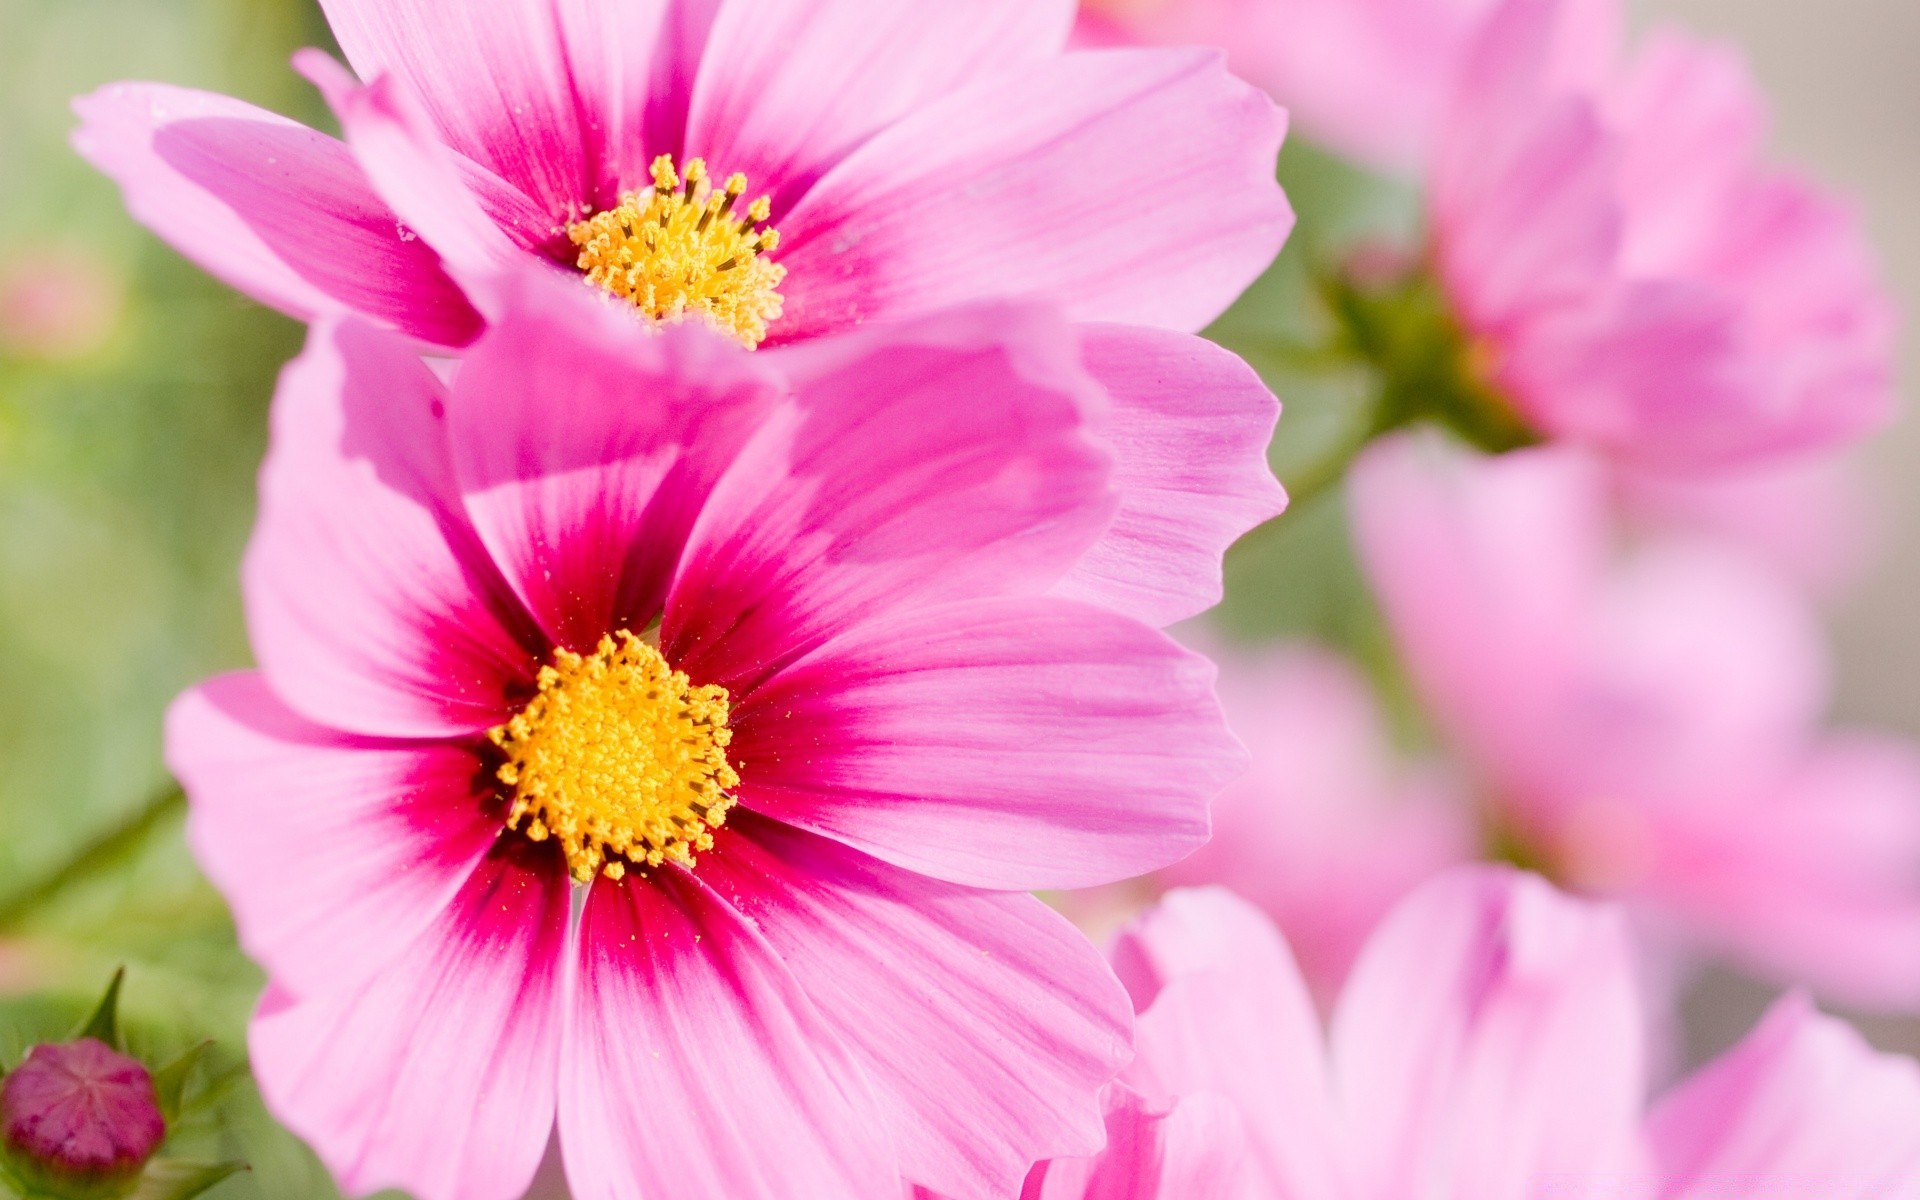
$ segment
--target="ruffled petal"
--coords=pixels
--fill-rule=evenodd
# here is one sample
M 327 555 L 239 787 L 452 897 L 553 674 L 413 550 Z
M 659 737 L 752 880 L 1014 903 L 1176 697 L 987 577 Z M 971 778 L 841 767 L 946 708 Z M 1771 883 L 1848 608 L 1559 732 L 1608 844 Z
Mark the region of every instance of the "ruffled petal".
M 822 173 L 873 134 L 922 105 L 965 84 L 1060 52 L 1075 12 L 1073 0 L 731 0 L 722 7 L 708 41 L 691 105 L 686 139 L 689 153 L 704 154 L 715 171 L 746 173 L 758 193 L 770 189 L 777 214 L 786 211 Z
M 1115 964 L 1142 1014 L 1136 1036 L 1136 1058 L 1124 1078 L 1156 1104 L 1166 1107 L 1189 1095 L 1214 1094 L 1229 1100 L 1244 1129 L 1248 1194 L 1283 1195 L 1298 1200 L 1338 1200 L 1345 1195 L 1339 1126 L 1327 1077 L 1325 1050 L 1318 1017 L 1287 945 L 1264 915 L 1222 888 L 1171 891 L 1160 904 L 1123 933 L 1112 950 Z
M 1113 407 L 1102 434 L 1115 456 L 1114 481 L 1121 503 L 1111 527 L 1054 592 L 1104 605 L 1164 627 L 1214 606 L 1223 594 L 1221 574 L 1224 552 L 1242 533 L 1284 511 L 1287 497 L 1268 464 L 1267 450 L 1281 408 L 1252 369 L 1237 357 L 1198 337 L 1139 327 L 1096 325 L 1083 329 L 1087 368 L 1108 391 Z
M 734 751 L 746 807 L 829 836 L 902 867 L 956 883 L 1010 890 L 1089 886 L 1134 876 L 1181 858 L 1206 839 L 1206 804 L 1244 765 L 1244 753 L 1228 732 L 1212 693 L 1213 665 L 1143 625 L 1090 606 L 1050 599 L 1014 599 L 919 609 L 872 621 L 826 646 L 736 702 Z
M 699 878 L 754 922 L 872 1081 L 906 1177 L 955 1200 L 984 1200 L 1014 1194 L 1034 1160 L 1090 1153 L 1101 1144 L 1099 1092 L 1128 1058 L 1131 1010 L 1125 993 L 1085 937 L 1032 896 L 975 892 L 903 872 L 836 843 L 742 813 L 730 821 L 721 846 L 700 861 Z
M 302 320 L 343 311 L 359 312 L 434 346 L 460 347 L 476 336 L 482 322 L 429 246 L 412 237 L 372 188 L 344 144 L 304 126 L 224 96 L 153 84 L 122 83 L 104 88 L 74 102 L 82 123 L 73 136 L 76 150 L 120 185 L 133 216 L 205 269 L 254 298 Z
M 301 997 L 272 987 L 251 1027 L 249 1044 L 254 1072 L 271 1110 L 315 1149 L 347 1191 L 360 1196 L 391 1185 L 425 1200 L 514 1200 L 522 1195 L 540 1163 L 555 1113 L 555 1066 L 561 1038 L 560 984 L 568 938 L 569 881 L 557 850 L 514 837 L 500 840 L 466 883 L 453 905 L 399 958 L 361 985 Z
M 1555 1195 L 1612 1199 L 1639 1194 L 1638 1128 L 1644 1079 L 1641 1011 L 1623 919 L 1617 911 L 1562 898 L 1541 880 L 1501 868 L 1464 868 L 1435 881 L 1406 900 L 1369 943 L 1341 997 L 1332 1025 L 1334 1084 L 1351 1120 L 1367 1195 L 1468 1195 L 1478 1200 L 1525 1200 L 1551 1185 Z
M 518 281 L 499 320 L 462 364 L 450 410 L 449 435 L 454 469 L 475 528 L 519 596 L 554 641 L 588 653 L 603 634 L 618 629 L 645 630 L 657 617 L 688 532 L 713 486 L 779 395 L 783 384 L 753 358 L 700 326 L 679 326 L 650 335 L 636 328 L 630 315 L 571 285 L 552 285 L 535 275 Z
M 323 0 L 322 8 L 349 63 L 365 82 L 392 73 L 422 105 L 446 144 L 510 182 L 558 219 L 596 194 L 587 129 L 598 114 L 578 91 L 562 27 L 561 9 L 585 8 L 579 0 L 501 0 L 489 4 L 483 21 L 464 0 Z M 648 46 L 650 30 L 644 19 L 622 33 Z
M 333 109 L 357 161 L 376 190 L 413 235 L 431 246 L 482 313 L 491 317 L 497 304 L 495 278 L 522 266 L 528 251 L 566 246 L 554 219 L 514 186 L 438 142 L 417 102 L 390 76 L 380 76 L 364 87 L 334 59 L 314 49 L 295 54 L 294 65 L 319 89 Z M 557 270 L 559 265 L 543 253 L 539 258 Z
M 919 315 L 968 300 L 1040 290 L 1080 320 L 1113 321 L 1195 331 L 1216 317 L 1271 263 L 1292 227 L 1292 213 L 1273 176 L 1285 118 L 1266 96 L 1228 74 L 1216 53 L 1193 51 L 1104 51 L 1069 54 L 956 91 L 881 132 L 828 173 L 789 216 L 782 217 L 785 313 L 773 336 L 788 341 L 877 319 Z M 1171 203 L 1145 203 L 1143 197 L 1179 198 Z
M 1057 582 L 1106 526 L 1112 514 L 1108 459 L 1085 435 L 1085 405 L 1098 404 L 1097 392 L 1081 368 L 1073 331 L 1041 309 L 987 307 L 783 352 L 774 358 L 796 388 L 796 401 L 769 418 L 716 488 L 692 536 L 670 595 L 662 629 L 662 650 L 694 678 L 741 691 L 849 626 L 888 610 L 978 595 L 1036 594 Z
M 1057 1160 L 1037 1166 L 1022 1200 L 1234 1200 L 1244 1194 L 1247 1171 L 1241 1125 L 1232 1105 L 1211 1093 L 1185 1097 L 1167 1111 L 1159 1111 L 1135 1093 L 1116 1085 L 1111 1091 L 1106 1114 L 1107 1147 L 1094 1158 Z
M 391 964 L 444 911 L 499 833 L 502 814 L 490 810 L 485 764 L 465 746 L 372 741 L 314 726 L 282 705 L 256 672 L 218 677 L 180 696 L 167 717 L 167 759 L 191 799 L 187 838 L 198 862 L 232 907 L 243 947 L 277 979 L 299 994 L 341 988 Z
M 358 323 L 317 326 L 304 353 L 284 373 L 275 401 L 272 447 L 262 472 L 260 516 L 242 569 L 254 650 L 275 692 L 303 715 L 335 728 L 379 736 L 430 737 L 473 733 L 499 723 L 512 711 L 506 697 L 529 678 L 543 650 L 538 634 L 505 587 L 459 506 L 444 439 L 444 391 L 425 365 L 396 339 Z
M 754 924 L 677 868 L 668 867 L 644 877 L 596 881 L 586 903 L 579 934 L 581 965 L 560 1076 L 560 1129 L 569 1185 L 575 1200 L 635 1200 L 663 1196 L 697 1200 L 787 1200 L 800 1196 L 844 1197 L 848 1200 L 897 1200 L 903 1194 L 885 1122 L 861 1069 Z
M 1732 1196 L 1783 1197 L 1817 1196 L 1825 1200 L 1887 1200 L 1920 1194 L 1920 1070 L 1911 1059 L 1877 1053 L 1848 1024 L 1818 1014 L 1802 996 L 1784 997 L 1746 1039 L 1663 1099 L 1649 1118 L 1648 1131 L 1661 1176 L 1660 1196 L 1669 1200 L 1716 1200 Z

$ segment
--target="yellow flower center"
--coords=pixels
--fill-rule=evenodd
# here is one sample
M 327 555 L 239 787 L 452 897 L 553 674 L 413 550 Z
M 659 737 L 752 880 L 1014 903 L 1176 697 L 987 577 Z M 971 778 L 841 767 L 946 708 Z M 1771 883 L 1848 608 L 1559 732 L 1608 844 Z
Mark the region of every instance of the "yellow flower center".
M 591 657 L 557 649 L 554 663 L 539 671 L 538 692 L 519 714 L 488 734 L 506 757 L 497 778 L 513 790 L 507 825 L 539 843 L 553 837 L 563 847 L 572 875 L 584 884 L 601 872 L 616 880 L 624 876 L 627 866 L 692 865 L 694 852 L 708 850 L 734 801 L 728 792 L 740 782 L 725 753 L 731 739 L 728 692 L 717 685 L 694 686 L 685 673 L 673 670 L 655 647 L 624 630 L 602 639 Z
M 705 162 L 697 157 L 686 164 L 684 179 L 676 172 L 672 156 L 664 154 L 652 163 L 653 186 L 646 191 L 624 194 L 618 207 L 572 222 L 565 232 L 579 251 L 576 263 L 591 282 L 628 301 L 650 321 L 672 324 L 694 314 L 753 349 L 765 338 L 769 323 L 781 316 L 783 301 L 778 289 L 787 272 L 765 256 L 779 246 L 780 234 L 765 224 L 771 216 L 771 200 L 763 195 L 738 215 L 735 208 L 747 189 L 746 176 L 735 173 L 720 191 L 710 186 Z

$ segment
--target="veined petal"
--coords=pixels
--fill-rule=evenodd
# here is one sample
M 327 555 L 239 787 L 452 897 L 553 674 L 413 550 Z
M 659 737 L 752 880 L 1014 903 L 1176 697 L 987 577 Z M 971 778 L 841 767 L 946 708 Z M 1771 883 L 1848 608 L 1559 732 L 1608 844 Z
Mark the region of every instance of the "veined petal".
M 771 415 L 716 487 L 691 536 L 662 621 L 661 649 L 693 677 L 741 692 L 825 640 L 883 611 L 974 596 L 1040 593 L 1058 581 L 1105 527 L 1112 513 L 1108 457 L 1087 437 L 1087 408 L 1099 399 L 1081 368 L 1072 331 L 1044 310 L 1005 306 L 960 311 L 919 323 L 783 351 L 776 359 L 796 390 L 795 402 Z
M 1121 503 L 1111 527 L 1055 590 L 1055 594 L 1100 603 L 1160 627 L 1212 608 L 1221 598 L 1223 554 L 1241 534 L 1284 511 L 1287 496 L 1268 465 L 1267 450 L 1281 408 L 1254 370 L 1234 355 L 1196 336 L 1140 327 L 1093 325 L 1083 328 L 1087 369 L 1107 391 L 1113 406 L 1102 428 L 1103 440 L 1115 457 L 1114 481 Z
M 716 482 L 779 395 L 783 383 L 732 344 L 699 326 L 673 327 L 649 336 L 627 314 L 580 288 L 528 274 L 511 285 L 506 310 L 461 366 L 448 419 L 453 466 L 475 527 L 519 596 L 554 641 L 585 653 L 612 629 L 645 630 L 657 617 L 690 528 Z
M 452 744 L 383 742 L 342 734 L 310 723 L 283 706 L 257 672 L 220 676 L 186 693 L 172 705 L 167 721 L 168 762 L 190 797 L 188 840 L 198 862 L 232 907 L 242 944 L 275 978 L 301 995 L 341 988 L 387 966 L 439 918 L 496 838 L 502 814 L 490 810 L 485 764 L 470 749 Z
M 878 134 L 827 174 L 790 215 L 783 217 L 786 312 L 774 335 L 788 341 L 873 320 L 920 315 L 972 299 L 1037 291 L 1064 304 L 1075 319 L 1127 322 L 1194 332 L 1220 314 L 1271 262 L 1292 227 L 1292 213 L 1273 176 L 1285 118 L 1266 96 L 1228 74 L 1218 54 L 1198 51 L 1099 51 L 1065 55 L 958 90 Z
M 588 200 L 595 194 L 585 124 L 596 114 L 580 102 L 555 0 L 493 0 L 481 21 L 466 0 L 323 0 L 322 8 L 349 63 L 365 82 L 392 73 L 418 99 L 445 143 L 535 198 L 554 218 L 567 216 L 567 204 Z M 650 31 L 642 20 L 628 34 L 645 40 Z
M 530 679 L 545 646 L 493 566 L 462 511 L 446 449 L 444 388 L 401 341 L 358 322 L 317 326 L 303 355 L 286 369 L 275 399 L 272 446 L 262 471 L 260 516 L 243 566 L 248 622 L 256 655 L 275 692 L 304 716 L 335 728 L 390 738 L 456 736 L 486 729 L 510 715 L 509 693 Z
M 737 701 L 733 758 L 742 771 L 741 802 L 753 810 L 845 842 L 895 865 L 957 883 L 1006 890 L 1087 886 L 1137 875 L 1176 860 L 1205 840 L 1207 802 L 1244 766 L 1244 753 L 1228 732 L 1211 691 L 1213 665 L 1141 624 L 1091 606 L 1043 598 L 961 603 L 894 614 L 859 626 Z
M 754 922 L 871 1080 L 907 1177 L 954 1200 L 984 1200 L 1012 1195 L 1036 1159 L 1091 1153 L 1100 1143 L 1099 1092 L 1127 1059 L 1131 1012 L 1125 993 L 1085 937 L 1031 895 L 974 892 L 905 872 L 830 841 L 740 812 L 729 822 L 723 843 L 699 863 L 700 879 Z
M 954 88 L 1061 51 L 1075 11 L 1072 0 L 731 0 L 722 6 L 707 43 L 691 105 L 686 139 L 689 153 L 705 154 L 715 169 L 745 172 L 757 188 L 771 188 L 777 214 L 788 210 L 814 180 L 878 130 Z
M 857 1060 L 848 1052 L 756 927 L 680 869 L 671 866 L 618 882 L 600 878 L 589 893 L 580 928 L 580 970 L 562 1063 L 560 1129 L 569 1185 L 575 1200 L 650 1200 L 657 1195 L 699 1200 L 790 1200 L 797 1196 L 845 1197 L 849 1200 L 898 1200 L 902 1192 L 884 1119 Z
M 80 154 L 120 184 L 133 216 L 203 268 L 261 302 L 304 320 L 346 311 L 363 314 L 431 345 L 457 348 L 473 339 L 481 319 L 445 272 L 432 248 L 412 237 L 370 184 L 344 144 L 297 123 L 227 97 L 157 84 L 120 83 L 108 86 L 74 102 L 82 123 L 72 139 Z
M 360 1195 L 394 1185 L 424 1200 L 516 1200 L 536 1172 L 554 1119 L 556 1060 L 561 1037 L 560 986 L 568 938 L 569 882 L 557 849 L 514 837 L 500 840 L 466 883 L 453 905 L 394 962 L 360 985 L 303 996 L 271 988 L 250 1030 L 249 1045 L 255 1074 L 271 1110 L 312 1145 L 347 1190 Z

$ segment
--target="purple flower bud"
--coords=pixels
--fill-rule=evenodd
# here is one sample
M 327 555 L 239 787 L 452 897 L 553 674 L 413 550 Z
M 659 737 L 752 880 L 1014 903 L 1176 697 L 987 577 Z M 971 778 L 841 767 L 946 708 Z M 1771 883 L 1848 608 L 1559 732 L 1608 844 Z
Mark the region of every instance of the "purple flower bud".
M 35 1046 L 23 1064 L 0 1083 L 0 1133 L 16 1169 L 55 1185 L 109 1185 L 136 1177 L 163 1140 L 166 1130 L 152 1078 L 144 1065 L 89 1037 L 69 1043 Z

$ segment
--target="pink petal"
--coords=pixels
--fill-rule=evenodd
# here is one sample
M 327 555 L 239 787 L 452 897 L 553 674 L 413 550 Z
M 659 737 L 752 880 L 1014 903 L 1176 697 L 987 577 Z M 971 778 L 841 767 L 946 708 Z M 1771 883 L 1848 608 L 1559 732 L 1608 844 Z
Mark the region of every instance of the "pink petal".
M 375 188 L 409 230 L 434 248 L 477 306 L 490 317 L 495 303 L 493 277 L 519 268 L 530 250 L 542 251 L 539 260 L 559 268 L 544 251 L 565 243 L 555 222 L 536 202 L 485 168 L 450 151 L 436 139 L 419 105 L 391 76 L 381 76 L 363 88 L 332 57 L 308 49 L 295 55 L 295 66 L 320 89 L 337 116 L 356 159 Z
M 490 811 L 485 764 L 471 749 L 454 745 L 383 742 L 353 737 L 307 723 L 275 698 L 257 672 L 219 677 L 179 697 L 167 716 L 167 760 L 192 800 L 187 836 L 197 861 L 229 902 L 247 952 L 289 988 L 304 994 L 345 987 L 392 963 L 445 910 L 500 831 L 501 814 Z
M 305 352 L 284 373 L 275 403 L 272 446 L 262 472 L 260 516 L 242 569 L 255 653 L 276 693 L 304 716 L 335 728 L 382 736 L 447 737 L 483 730 L 510 715 L 509 692 L 527 680 L 543 649 L 461 512 L 445 449 L 443 390 L 428 369 L 398 340 L 358 323 L 316 326 Z
M 1625 927 L 1617 912 L 1563 898 L 1542 881 L 1502 868 L 1461 868 L 1408 898 L 1370 942 L 1343 994 L 1331 1026 L 1335 1085 L 1352 1119 L 1371 1195 L 1455 1195 L 1480 1200 L 1521 1200 L 1551 1190 L 1556 1196 L 1612 1198 L 1634 1195 L 1643 1052 L 1640 1010 Z
M 487 7 L 487 20 L 475 20 L 471 8 L 459 0 L 323 0 L 322 5 L 339 45 L 355 71 L 367 82 L 391 73 L 418 99 L 445 143 L 514 185 L 557 219 L 571 216 L 567 206 L 595 199 L 593 171 L 599 164 L 589 152 L 589 128 L 605 110 L 577 90 L 560 10 L 581 7 L 575 0 L 498 0 Z M 642 61 L 651 42 L 647 7 L 642 5 L 622 34 L 636 43 Z
M 1345 1195 L 1339 1121 L 1326 1077 L 1324 1044 L 1316 1012 L 1286 944 L 1262 914 L 1222 888 L 1173 891 L 1118 939 L 1112 957 L 1142 1013 L 1136 1037 L 1136 1059 L 1125 1076 L 1129 1084 L 1164 1106 L 1183 1096 L 1212 1093 L 1229 1101 L 1245 1129 L 1247 1186 L 1239 1195 L 1282 1195 L 1299 1200 L 1338 1200 Z
M 499 841 L 446 912 L 397 960 L 361 985 L 303 996 L 271 988 L 249 1032 L 252 1066 L 271 1111 L 315 1148 L 347 1191 L 362 1195 L 391 1185 L 425 1200 L 513 1200 L 522 1195 L 538 1166 L 555 1113 L 555 1067 L 561 1039 L 560 982 L 568 936 L 569 881 L 556 851 L 514 837 Z
M 519 596 L 554 641 L 586 653 L 610 630 L 645 630 L 657 617 L 688 532 L 713 486 L 784 388 L 778 377 L 702 326 L 681 326 L 648 335 L 627 314 L 571 284 L 552 284 L 535 274 L 511 285 L 505 311 L 462 363 L 448 425 L 453 465 L 475 528 Z
M 1111 528 L 1056 590 L 1056 594 L 1100 603 L 1163 627 L 1212 607 L 1222 596 L 1221 566 L 1224 552 L 1242 533 L 1285 510 L 1286 496 L 1267 463 L 1267 450 L 1279 412 L 1279 404 L 1251 368 L 1235 356 L 1195 336 L 1137 327 L 1095 325 L 1084 328 L 1087 368 L 1108 391 L 1115 407 L 1103 431 L 1115 458 L 1114 480 L 1122 501 Z
M 742 813 L 729 823 L 723 845 L 700 861 L 699 878 L 755 924 L 806 991 L 837 1039 L 859 1060 L 873 1085 L 907 1178 L 957 1200 L 1011 1196 L 1035 1159 L 1090 1153 L 1102 1144 L 1098 1094 L 1128 1058 L 1132 1008 L 1100 956 L 1079 932 L 1032 896 L 975 892 L 908 874 L 834 843 Z
M 875 620 L 824 646 L 736 703 L 734 748 L 745 806 L 867 851 L 889 863 L 956 883 L 1008 890 L 1088 886 L 1137 875 L 1183 856 L 1206 838 L 1206 803 L 1245 763 L 1211 696 L 1212 666 L 1147 627 L 1099 609 L 1055 599 L 974 602 L 914 610 Z
M 481 320 L 442 269 L 434 250 L 408 235 L 341 143 L 284 118 L 222 96 L 153 84 L 113 84 L 74 102 L 83 125 L 73 135 L 77 151 L 120 184 L 132 214 L 175 247 L 225 282 L 302 320 L 341 310 L 360 312 L 435 346 L 461 347 L 476 335 Z
M 569 1184 L 575 1200 L 637 1200 L 661 1196 L 701 1200 L 781 1200 L 809 1196 L 897 1200 L 903 1193 L 879 1108 L 857 1059 L 843 1045 L 756 926 L 679 869 L 670 867 L 618 883 L 601 878 L 589 893 L 580 930 L 581 966 L 561 1071 L 560 1128 Z
M 1748 1038 L 1664 1098 L 1649 1118 L 1649 1133 L 1661 1173 L 1660 1197 L 1676 1200 L 1717 1200 L 1724 1197 L 1820 1197 L 1824 1200 L 1888 1200 L 1920 1193 L 1920 1070 L 1910 1059 L 1877 1053 L 1846 1023 L 1817 1014 L 1802 996 L 1783 998 Z
M 936 3 L 889 0 L 732 0 L 723 5 L 710 35 L 692 100 L 686 137 L 690 153 L 705 154 L 716 172 L 745 172 L 757 193 L 771 189 L 777 214 L 784 213 L 821 174 L 879 130 L 957 87 L 1059 53 L 1074 13 L 1072 0 L 946 0 Z
M 1069 328 L 1040 309 L 990 306 L 786 352 L 775 358 L 796 389 L 795 403 L 771 415 L 717 486 L 692 536 L 668 602 L 661 635 L 663 651 L 692 676 L 740 691 L 847 627 L 892 608 L 983 595 L 1032 594 L 1053 585 L 1104 529 L 1113 511 L 1106 456 L 1086 438 L 1084 406 L 1098 401 Z
M 778 338 L 792 340 L 877 319 L 923 314 L 959 302 L 1042 289 L 1078 319 L 1114 321 L 1194 331 L 1211 321 L 1272 261 L 1292 226 L 1292 214 L 1273 176 L 1285 121 L 1270 101 L 1227 73 L 1216 54 L 1182 51 L 1108 51 L 1070 54 L 958 90 L 880 133 L 834 168 L 779 225 L 787 239 L 779 260 L 790 270 Z M 1181 197 L 1177 204 L 1142 203 L 1148 196 Z
M 1702 792 L 1689 808 L 1654 816 L 1660 848 L 1645 891 L 1684 914 L 1712 938 L 1778 979 L 1801 980 L 1854 1006 L 1906 1012 L 1920 999 L 1920 750 L 1906 741 L 1841 733 L 1823 739 L 1797 763 L 1755 786 L 1722 785 Z
M 1231 1105 L 1211 1093 L 1186 1097 L 1162 1112 L 1122 1086 L 1112 1089 L 1107 1112 L 1107 1146 L 1097 1158 L 1057 1160 L 1037 1167 L 1023 1200 L 1232 1200 L 1245 1194 L 1244 1144 L 1238 1118 Z

